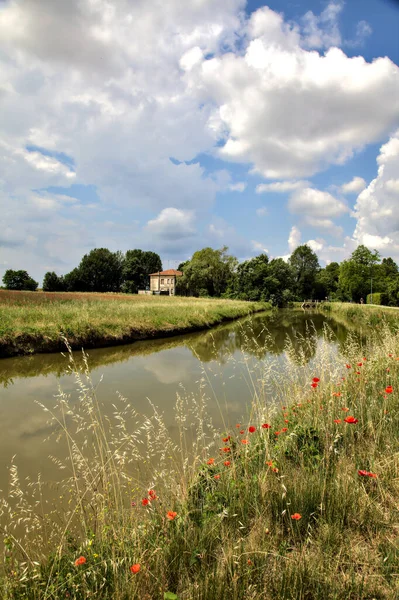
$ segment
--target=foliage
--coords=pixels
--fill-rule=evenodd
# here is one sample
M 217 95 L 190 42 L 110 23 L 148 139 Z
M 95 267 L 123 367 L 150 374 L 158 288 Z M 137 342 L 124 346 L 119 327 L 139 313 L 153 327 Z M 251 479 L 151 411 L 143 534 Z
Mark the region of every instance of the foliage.
M 389 297 L 387 293 L 372 292 L 374 293 L 372 294 L 368 294 L 367 297 L 367 304 L 383 305 L 387 306 L 389 302 Z
M 176 290 L 178 294 L 185 295 L 216 297 L 226 293 L 234 287 L 234 279 L 237 266 L 237 259 L 227 253 L 228 248 L 224 247 L 217 250 L 208 247 L 194 253 L 191 259 L 184 265 L 183 276 L 178 279 Z
M 289 258 L 289 263 L 293 271 L 294 277 L 295 294 L 300 299 L 304 299 L 304 300 L 313 298 L 316 286 L 316 277 L 320 268 L 317 256 L 313 250 L 308 245 L 304 244 L 296 248 Z
M 111 251 L 105 248 L 94 249 L 82 258 L 78 268 L 79 277 L 83 287 L 83 291 L 100 292 L 116 292 L 120 290 L 122 280 L 123 260 L 123 255 L 119 252 L 112 253 Z
M 58 277 L 55 272 L 47 272 L 44 277 L 43 284 L 43 291 L 53 292 L 66 291 L 67 287 L 65 281 L 63 277 Z
M 145 290 L 149 285 L 149 275 L 162 270 L 162 263 L 159 255 L 151 251 L 143 251 L 140 249 L 134 249 L 126 252 L 123 268 L 122 279 L 124 280 L 120 291 L 131 293 L 137 293 L 138 289 Z
M 375 274 L 375 267 L 381 258 L 377 251 L 373 252 L 361 244 L 352 254 L 350 259 L 342 262 L 340 266 L 339 285 L 344 294 L 346 299 L 351 299 L 359 303 L 360 298 L 365 298 L 370 291 L 372 279 Z
M 323 300 L 326 298 L 336 298 L 338 288 L 340 265 L 336 262 L 332 262 L 323 269 L 321 269 L 316 273 L 315 288 L 315 298 L 319 300 Z
M 5 273 L 3 277 L 3 283 L 5 284 L 5 288 L 9 290 L 21 290 L 34 291 L 38 288 L 38 283 L 31 278 L 27 272 L 23 270 L 17 270 L 19 271 L 8 269 Z

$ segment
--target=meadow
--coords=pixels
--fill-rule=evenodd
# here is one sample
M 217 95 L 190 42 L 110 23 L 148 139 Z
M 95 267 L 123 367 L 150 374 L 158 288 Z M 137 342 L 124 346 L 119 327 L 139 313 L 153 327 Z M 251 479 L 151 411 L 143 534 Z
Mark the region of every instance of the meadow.
M 141 339 L 163 337 L 205 328 L 271 307 L 266 303 L 255 303 L 230 300 L 118 294 L 76 293 L 16 292 L 0 290 L 0 357 L 39 352 L 51 352 L 62 351 L 65 347 L 62 337 L 67 337 L 72 348 L 89 348 L 122 344 Z
M 182 388 L 177 390 L 175 413 L 177 442 L 165 428 L 160 410 L 153 406 L 151 415 L 138 415 L 127 399 L 119 398 L 113 416 L 105 420 L 87 369 L 79 370 L 70 354 L 70 367 L 76 378 L 76 399 L 59 392 L 57 404 L 48 414 L 66 448 L 65 460 L 58 463 L 66 478 L 54 491 L 54 500 L 48 500 L 45 481 L 19 482 L 17 464 L 11 465 L 9 495 L 3 497 L 0 514 L 4 546 L 1 598 L 34 600 L 66 598 L 127 599 L 232 600 L 248 599 L 327 600 L 395 599 L 399 597 L 399 332 L 382 320 L 362 344 L 350 335 L 343 355 L 323 352 L 317 362 L 298 364 L 297 351 L 287 341 L 285 369 L 278 371 L 260 360 L 246 375 L 252 386 L 253 403 L 250 412 L 230 430 L 216 431 L 207 415 L 207 403 L 212 400 L 212 383 L 205 369 L 196 396 L 186 397 Z M 277 383 L 273 398 L 268 397 L 268 384 L 272 378 Z

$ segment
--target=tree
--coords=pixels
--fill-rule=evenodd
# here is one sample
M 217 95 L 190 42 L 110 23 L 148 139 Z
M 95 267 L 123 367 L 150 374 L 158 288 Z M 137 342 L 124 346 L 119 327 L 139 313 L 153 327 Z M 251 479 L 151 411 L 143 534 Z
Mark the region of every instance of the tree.
M 151 251 L 143 251 L 139 249 L 135 249 L 126 251 L 122 275 L 123 280 L 122 291 L 132 293 L 137 293 L 138 289 L 145 289 L 149 284 L 149 275 L 162 270 L 162 263 L 158 254 Z
M 366 299 L 368 293 L 370 293 L 372 280 L 377 273 L 376 266 L 380 259 L 380 255 L 376 250 L 373 252 L 361 244 L 352 254 L 350 259 L 342 262 L 340 266 L 339 282 L 339 286 L 343 292 L 347 299 L 353 300 L 357 302 L 362 298 Z M 374 291 L 379 291 L 374 284 Z
M 83 257 L 78 267 L 80 280 L 82 283 L 83 291 L 100 292 L 115 292 L 119 291 L 122 282 L 123 256 L 121 252 L 112 252 L 105 248 L 98 248 L 93 250 Z
M 184 267 L 184 275 L 178 279 L 177 292 L 181 294 L 188 294 L 196 296 L 219 296 L 230 293 L 233 294 L 234 280 L 237 263 L 237 258 L 227 254 L 228 247 L 224 247 L 217 250 L 208 247 L 194 253 L 192 258 Z
M 322 269 L 317 273 L 315 283 L 316 291 L 315 295 L 318 300 L 323 300 L 327 297 L 335 297 L 338 289 L 339 275 L 339 264 L 336 262 L 332 262 Z
M 23 290 L 34 291 L 38 288 L 38 283 L 31 278 L 27 272 L 22 270 L 17 271 L 9 269 L 5 273 L 3 277 L 3 282 L 7 290 Z
M 313 295 L 315 291 L 316 276 L 320 268 L 317 256 L 313 250 L 308 245 L 304 244 L 296 248 L 290 257 L 288 261 L 293 271 L 295 284 L 295 293 L 298 299 L 310 299 Z
M 76 267 L 69 273 L 64 276 L 64 282 L 65 290 L 70 292 L 79 291 L 85 291 L 85 285 L 82 279 L 80 271 L 78 267 Z
M 268 275 L 264 283 L 266 291 L 264 298 L 269 301 L 275 306 L 286 306 L 288 302 L 292 301 L 294 290 L 294 273 L 292 267 L 285 261 L 281 258 L 277 258 L 270 261 L 268 267 Z
M 266 293 L 265 282 L 268 276 L 268 266 L 269 260 L 267 254 L 262 254 L 254 258 L 246 261 L 238 265 L 237 272 L 236 293 L 239 298 L 256 301 L 264 299 Z
M 46 272 L 43 282 L 43 290 L 51 292 L 64 291 L 66 288 L 65 282 L 63 277 L 58 277 L 55 272 Z

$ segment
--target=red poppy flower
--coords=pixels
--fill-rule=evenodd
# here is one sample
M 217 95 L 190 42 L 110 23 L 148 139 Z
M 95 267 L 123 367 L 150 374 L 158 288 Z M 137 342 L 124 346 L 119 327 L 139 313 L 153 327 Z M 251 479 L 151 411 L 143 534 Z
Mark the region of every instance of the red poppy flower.
M 339 424 L 342 422 L 341 419 L 334 419 L 334 423 Z
M 274 466 L 273 465 L 273 461 L 271 460 L 267 461 L 266 460 L 266 465 L 268 465 L 270 467 Z
M 388 354 L 389 357 L 393 357 L 393 354 Z
M 236 424 L 236 428 L 240 428 L 240 424 Z
M 357 365 L 359 367 L 363 366 L 363 363 L 362 362 L 358 362 Z
M 361 476 L 375 478 L 379 477 L 377 475 L 377 474 L 370 472 L 369 472 L 365 470 L 358 470 L 358 475 Z
M 346 407 L 342 407 L 341 410 L 345 412 L 348 412 L 349 410 L 350 409 Z
M 284 420 L 285 423 L 289 423 L 289 420 L 287 419 Z
M 207 465 L 213 465 L 215 461 L 215 459 L 214 458 L 210 458 L 207 462 Z
M 281 431 L 284 432 L 288 431 L 288 428 L 284 427 L 284 429 L 283 427 Z
M 359 375 L 362 373 L 360 371 L 356 371 L 356 374 Z
M 249 559 L 248 558 L 247 563 L 248 565 L 252 565 L 252 561 Z
M 277 434 L 277 436 L 281 434 L 281 431 L 275 431 L 276 432 L 274 432 L 276 436 Z
M 254 433 L 256 431 L 256 427 L 254 426 L 250 426 L 248 429 L 248 430 L 250 433 Z
M 240 433 L 242 435 L 246 432 L 244 430 L 240 430 L 239 434 Z
M 230 435 L 222 439 L 223 442 L 226 443 L 230 440 L 231 436 Z
M 229 447 L 225 447 L 221 450 L 225 453 L 227 453 L 231 452 L 231 448 Z
M 332 395 L 336 397 L 341 397 L 342 395 L 342 393 L 340 392 L 333 392 Z
M 173 520 L 176 518 L 177 514 L 177 512 L 172 511 L 168 511 L 166 516 L 168 520 L 172 521 Z
M 149 490 L 148 495 L 149 493 L 149 497 L 152 501 L 153 500 L 157 499 L 156 493 L 153 489 Z
M 248 444 L 248 440 L 247 439 L 243 439 L 241 440 L 242 444 Z
M 269 424 L 265 423 L 262 425 L 263 430 L 264 429 L 270 429 L 271 427 Z
M 75 566 L 79 566 L 84 564 L 88 561 L 87 560 L 84 556 L 81 556 L 75 560 Z
M 346 368 L 349 369 L 351 368 L 351 365 L 350 364 L 346 364 Z
M 390 385 L 386 387 L 385 390 L 385 391 L 387 394 L 391 394 L 393 391 L 393 389 L 391 385 Z
M 220 474 L 216 474 L 215 476 L 214 474 L 214 479 L 217 480 L 221 479 L 220 478 Z
M 279 471 L 280 470 L 276 467 L 272 468 L 272 470 L 274 473 L 278 473 Z
M 229 461 L 225 461 L 224 464 L 224 466 L 230 466 L 231 464 L 231 462 Z
M 352 416 L 349 416 L 344 419 L 345 422 L 350 424 L 354 424 L 358 423 L 358 419 Z
M 141 502 L 143 506 L 147 506 L 149 503 L 149 499 L 145 498 L 143 498 Z
M 136 574 L 140 571 L 141 567 L 140 564 L 135 564 L 130 567 L 130 571 L 135 574 Z
M 311 380 L 315 383 L 317 383 L 321 380 L 317 377 L 315 377 Z
M 312 382 L 311 385 L 311 387 L 315 389 L 316 388 L 318 387 L 318 383 L 314 382 Z
M 293 513 L 295 514 L 291 515 L 291 519 L 296 520 L 300 520 L 302 518 L 300 514 L 298 513 Z

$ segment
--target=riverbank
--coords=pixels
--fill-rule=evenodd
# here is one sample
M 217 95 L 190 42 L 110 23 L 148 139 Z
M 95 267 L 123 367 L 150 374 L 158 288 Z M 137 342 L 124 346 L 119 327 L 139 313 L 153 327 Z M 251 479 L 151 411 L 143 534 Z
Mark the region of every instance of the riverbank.
M 161 338 L 200 330 L 272 307 L 267 303 L 248 302 L 229 300 L 117 294 L 74 293 L 17 292 L 0 290 L 0 358 L 22 354 L 57 352 L 65 350 L 64 336 L 73 349 L 103 347 L 130 343 L 137 340 Z
M 370 332 L 367 342 L 360 345 L 350 339 L 344 356 L 325 355 L 309 366 L 305 385 L 294 361 L 282 377 L 279 391 L 267 405 L 255 394 L 250 415 L 230 431 L 215 432 L 207 418 L 200 385 L 198 398 L 186 399 L 180 390 L 176 407 L 176 426 L 180 433 L 178 445 L 171 441 L 158 410 L 152 416 L 140 417 L 125 404 L 115 408 L 114 420 L 104 422 L 94 389 L 84 378 L 79 384 L 79 401 L 61 396 L 53 414 L 60 432 L 69 442 L 70 454 L 63 463 L 71 474 L 55 494 L 59 504 L 41 504 L 44 482 L 32 483 L 24 494 L 13 466 L 10 493 L 1 503 L 5 556 L 1 595 L 5 599 L 49 600 L 57 598 L 131 600 L 159 598 L 186 600 L 274 600 L 346 600 L 393 599 L 398 597 L 399 539 L 399 334 L 383 324 L 381 332 Z M 270 372 L 250 372 L 260 391 L 265 388 Z
M 318 309 L 326 313 L 331 313 L 334 317 L 339 316 L 343 317 L 348 321 L 360 326 L 375 328 L 381 328 L 385 322 L 395 328 L 399 328 L 399 314 L 397 307 L 388 307 L 379 305 L 359 304 L 335 302 L 328 303 L 324 302 L 318 305 Z

